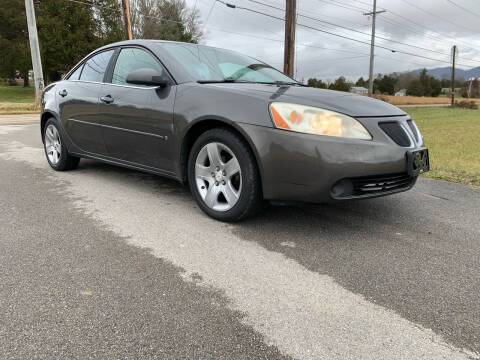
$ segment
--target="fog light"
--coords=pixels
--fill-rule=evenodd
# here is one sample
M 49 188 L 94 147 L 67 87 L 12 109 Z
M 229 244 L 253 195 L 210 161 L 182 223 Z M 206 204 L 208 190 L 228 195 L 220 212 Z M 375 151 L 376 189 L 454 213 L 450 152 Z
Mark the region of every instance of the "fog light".
M 337 182 L 332 186 L 331 193 L 333 197 L 341 197 L 351 195 L 353 192 L 353 186 L 352 182 L 348 179 L 343 179 Z

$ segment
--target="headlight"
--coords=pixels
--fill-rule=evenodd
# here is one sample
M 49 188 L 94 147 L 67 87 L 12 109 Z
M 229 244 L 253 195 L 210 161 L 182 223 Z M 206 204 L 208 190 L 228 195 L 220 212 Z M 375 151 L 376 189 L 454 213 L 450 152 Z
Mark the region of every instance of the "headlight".
M 371 140 L 372 138 L 368 131 L 364 128 L 362 124 L 355 119 L 346 115 L 319 108 L 289 103 L 277 102 L 272 102 L 269 108 L 274 124 L 278 128 L 298 132 L 311 134 L 349 138 Z

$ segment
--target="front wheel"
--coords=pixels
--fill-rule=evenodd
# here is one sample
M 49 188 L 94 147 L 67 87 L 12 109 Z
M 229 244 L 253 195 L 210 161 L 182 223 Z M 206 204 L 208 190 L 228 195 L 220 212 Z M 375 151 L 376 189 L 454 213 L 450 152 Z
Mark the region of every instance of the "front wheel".
M 190 153 L 188 164 L 188 174 L 189 184 L 192 194 L 202 210 L 211 217 L 221 221 L 239 221 L 255 214 L 263 208 L 263 202 L 260 177 L 254 157 L 247 143 L 238 135 L 230 130 L 218 128 L 207 131 L 200 136 L 194 144 Z
M 72 156 L 68 154 L 67 148 L 56 123 L 52 118 L 46 122 L 43 136 L 44 148 L 48 163 L 55 171 L 63 171 L 77 168 L 80 158 Z

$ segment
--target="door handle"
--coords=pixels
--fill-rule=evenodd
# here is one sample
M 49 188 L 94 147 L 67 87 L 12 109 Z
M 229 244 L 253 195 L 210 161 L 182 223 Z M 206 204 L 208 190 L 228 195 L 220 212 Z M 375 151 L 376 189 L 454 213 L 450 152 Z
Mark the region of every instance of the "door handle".
M 63 97 L 67 96 L 68 94 L 67 90 L 65 89 L 64 89 L 60 91 L 59 92 L 58 94 Z
M 112 95 L 108 95 L 100 97 L 100 100 L 105 103 L 108 104 L 112 103 L 115 100 L 110 96 Z

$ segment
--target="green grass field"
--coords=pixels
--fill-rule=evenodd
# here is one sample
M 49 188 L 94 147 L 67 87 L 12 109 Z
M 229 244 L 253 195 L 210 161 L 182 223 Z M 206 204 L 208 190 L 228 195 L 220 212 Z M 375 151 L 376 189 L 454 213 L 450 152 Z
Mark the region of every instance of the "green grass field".
M 480 110 L 456 109 L 436 107 L 424 107 L 422 108 L 405 108 L 417 124 L 424 137 L 425 144 L 429 149 L 431 171 L 424 175 L 428 177 L 480 186 Z
M 11 103 L 31 103 L 35 101 L 34 91 L 34 87 L 28 87 L 24 88 L 23 86 L 0 86 L 0 102 Z
M 35 106 L 34 87 L 12 86 L 0 86 L 0 115 L 10 114 L 38 112 L 39 111 Z

